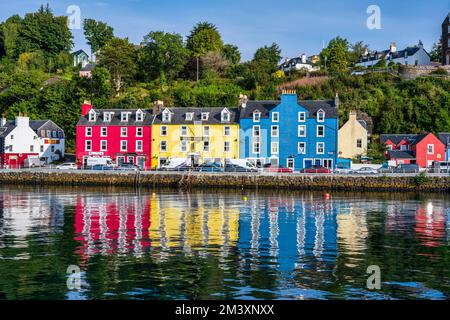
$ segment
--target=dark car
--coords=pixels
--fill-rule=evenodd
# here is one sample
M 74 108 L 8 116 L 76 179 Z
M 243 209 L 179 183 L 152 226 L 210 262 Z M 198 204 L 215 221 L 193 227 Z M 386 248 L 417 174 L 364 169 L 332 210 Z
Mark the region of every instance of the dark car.
M 137 166 L 133 164 L 128 163 L 124 163 L 117 167 L 115 170 L 120 171 L 132 171 L 136 172 L 140 171 L 140 168 Z
M 223 172 L 224 170 L 219 164 L 213 163 L 207 163 L 209 164 L 204 164 L 194 168 L 194 171 L 199 172 Z
M 420 167 L 416 164 L 399 164 L 393 171 L 393 173 L 419 173 L 420 171 Z
M 102 165 L 95 165 L 90 169 L 98 171 L 107 171 L 114 170 L 114 168 L 110 166 Z
M 236 165 L 230 164 L 229 164 L 225 166 L 225 172 L 258 172 L 258 169 L 254 168 L 247 168 Z
M 325 174 L 329 174 L 332 172 L 331 169 L 321 166 L 317 165 L 315 165 L 309 168 L 304 168 L 302 171 L 301 169 L 301 173 L 310 173 Z
M 282 166 L 278 165 L 269 164 L 265 164 L 263 167 L 263 171 L 265 172 L 278 173 L 293 173 L 293 169 L 291 168 L 286 168 Z

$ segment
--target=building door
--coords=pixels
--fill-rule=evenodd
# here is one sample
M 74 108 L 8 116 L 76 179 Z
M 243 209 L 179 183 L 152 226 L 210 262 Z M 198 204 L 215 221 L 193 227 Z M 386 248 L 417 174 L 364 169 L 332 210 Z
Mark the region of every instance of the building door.
M 332 169 L 333 167 L 333 160 L 331 159 L 324 159 L 323 162 L 323 166 L 326 168 Z
M 132 156 L 128 156 L 127 161 L 127 163 L 132 164 L 134 164 L 134 157 Z
M 306 168 L 311 168 L 313 164 L 313 161 L 309 159 L 307 159 L 304 161 L 305 167 Z
M 145 169 L 145 157 L 137 157 L 137 163 L 136 163 L 138 167 L 142 170 Z
M 18 162 L 18 158 L 17 156 L 13 156 L 9 158 L 9 165 L 10 169 L 18 169 L 19 164 Z
M 314 164 L 316 166 L 320 166 L 321 164 L 321 159 L 315 159 Z

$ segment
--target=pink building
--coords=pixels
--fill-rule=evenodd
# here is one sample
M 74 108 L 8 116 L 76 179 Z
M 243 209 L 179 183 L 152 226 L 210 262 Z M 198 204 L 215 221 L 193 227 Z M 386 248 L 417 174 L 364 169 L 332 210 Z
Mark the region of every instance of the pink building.
M 87 165 L 87 160 L 91 157 L 109 158 L 119 165 L 125 163 L 131 163 L 137 165 L 145 170 L 151 168 L 151 126 L 153 118 L 151 111 L 143 110 L 139 109 L 135 110 L 129 109 L 96 109 L 86 100 L 82 107 L 82 115 L 77 125 L 76 134 L 76 152 L 77 164 L 82 167 Z

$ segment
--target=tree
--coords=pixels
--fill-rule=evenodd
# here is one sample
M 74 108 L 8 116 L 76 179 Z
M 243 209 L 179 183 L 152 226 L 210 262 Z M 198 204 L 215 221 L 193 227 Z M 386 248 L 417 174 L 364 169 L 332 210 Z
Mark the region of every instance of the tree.
M 16 45 L 16 55 L 26 52 L 41 50 L 46 57 L 54 56 L 62 52 L 69 52 L 73 45 L 72 39 L 73 37 L 69 27 L 68 29 L 67 17 L 63 16 L 58 17 L 54 16 L 48 5 L 46 7 L 42 6 L 40 8 L 36 13 L 28 13 L 18 26 L 18 37 Z
M 110 40 L 98 54 L 99 65 L 107 69 L 110 73 L 114 88 L 118 96 L 125 83 L 134 77 L 137 68 L 136 63 L 136 52 L 133 45 L 129 43 L 128 39 L 114 38 Z
M 111 40 L 114 36 L 114 31 L 112 27 L 101 21 L 97 21 L 93 19 L 85 19 L 83 29 L 84 27 L 84 34 L 87 40 L 87 42 L 91 49 L 91 56 L 96 53 L 105 46 L 106 43 Z
M 222 52 L 224 57 L 232 63 L 230 64 L 239 64 L 241 60 L 241 54 L 238 47 L 234 45 L 229 44 L 225 44 L 222 50 Z
M 189 52 L 184 45 L 182 36 L 178 34 L 172 34 L 159 31 L 154 31 L 145 36 L 143 44 L 144 46 L 139 52 L 138 57 L 140 70 L 145 80 L 150 81 L 159 78 L 164 78 L 174 80 L 183 69 L 189 56 Z
M 321 53 L 321 59 L 324 65 L 326 63 L 327 67 L 331 72 L 335 73 L 344 72 L 348 69 L 350 62 L 349 43 L 347 39 L 342 38 L 338 36 L 330 41 L 327 48 L 324 49 Z
M 205 69 L 214 71 L 217 74 L 221 75 L 230 64 L 230 61 L 224 57 L 224 55 L 219 51 L 211 51 L 204 55 L 201 59 L 203 68 Z
M 278 68 L 279 61 L 281 60 L 281 50 L 277 44 L 275 43 L 274 43 L 270 46 L 265 46 L 261 48 L 260 48 L 255 52 L 253 60 L 255 62 L 262 63 L 266 63 L 271 66 L 271 68 L 270 73 L 275 72 Z
M 221 51 L 224 45 L 220 34 L 217 29 L 215 25 L 208 22 L 199 22 L 193 29 L 187 39 L 187 47 L 193 54 L 197 56 L 201 56 L 211 51 Z
M 437 62 L 441 62 L 442 60 L 442 43 L 441 41 L 439 42 L 434 44 L 431 51 L 430 52 L 431 61 Z
M 369 50 L 369 46 L 365 44 L 361 41 L 360 41 L 350 46 L 351 51 L 350 52 L 350 62 L 352 65 L 356 63 L 365 52 Z
M 6 56 L 13 59 L 16 55 L 16 47 L 18 35 L 18 29 L 20 24 L 22 20 L 19 15 L 14 15 L 6 20 L 5 22 L 0 24 L 0 57 Z

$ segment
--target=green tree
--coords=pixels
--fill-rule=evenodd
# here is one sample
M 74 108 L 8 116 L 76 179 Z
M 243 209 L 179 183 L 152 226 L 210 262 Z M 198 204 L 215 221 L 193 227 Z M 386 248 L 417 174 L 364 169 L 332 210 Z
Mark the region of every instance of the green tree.
M 139 68 L 144 80 L 149 81 L 159 78 L 163 78 L 171 80 L 175 79 L 183 69 L 189 56 L 189 52 L 184 45 L 182 36 L 178 34 L 172 34 L 159 31 L 154 31 L 145 36 L 143 44 L 144 46 L 138 53 Z
M 110 40 L 98 54 L 98 59 L 99 65 L 105 68 L 110 72 L 113 85 L 117 95 L 118 96 L 126 83 L 132 79 L 136 73 L 137 66 L 136 61 L 136 53 L 133 44 L 129 43 L 128 39 L 114 38 Z
M 431 61 L 437 62 L 441 62 L 442 60 L 442 43 L 440 40 L 439 42 L 434 44 L 431 51 L 430 52 Z
M 270 46 L 265 46 L 261 48 L 257 49 L 257 50 L 254 55 L 253 61 L 259 63 L 267 64 L 270 68 L 269 73 L 273 73 L 274 72 L 278 69 L 278 65 L 281 59 L 281 50 L 277 44 L 275 43 L 274 43 Z
M 85 19 L 83 27 L 84 29 L 84 34 L 86 38 L 87 42 L 91 49 L 91 56 L 96 53 L 105 46 L 106 43 L 111 40 L 114 36 L 114 31 L 112 27 L 101 21 L 97 21 L 93 19 Z
M 338 36 L 330 41 L 327 47 L 321 53 L 321 60 L 325 65 L 325 60 L 328 69 L 333 73 L 346 72 L 350 64 L 350 60 L 349 43 L 347 39 L 342 38 Z
M 220 34 L 217 28 L 214 24 L 207 22 L 199 22 L 193 29 L 187 39 L 187 47 L 193 54 L 197 56 L 201 56 L 211 51 L 221 51 L 224 45 Z
M 241 54 L 238 47 L 234 45 L 229 44 L 225 44 L 222 50 L 222 52 L 224 57 L 232 63 L 230 64 L 239 64 L 241 60 Z
M 6 21 L 0 24 L 0 57 L 6 56 L 13 59 L 16 55 L 16 49 L 18 38 L 18 29 L 20 24 L 22 20 L 19 15 L 14 15 L 6 20 Z
M 352 65 L 355 64 L 366 51 L 369 50 L 369 46 L 365 44 L 361 41 L 359 41 L 354 44 L 350 46 L 351 52 L 350 50 L 349 56 L 350 54 L 350 62 Z

